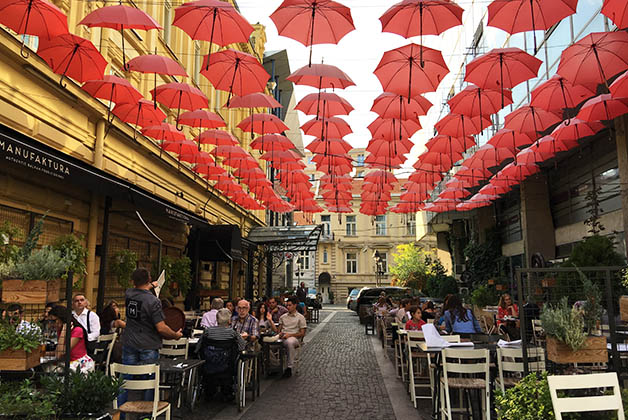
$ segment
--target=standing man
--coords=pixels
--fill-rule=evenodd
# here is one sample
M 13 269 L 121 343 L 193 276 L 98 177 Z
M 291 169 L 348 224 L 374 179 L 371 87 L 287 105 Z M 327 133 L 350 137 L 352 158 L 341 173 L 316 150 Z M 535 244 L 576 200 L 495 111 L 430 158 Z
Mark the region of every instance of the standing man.
M 148 270 L 140 268 L 133 271 L 132 280 L 135 287 L 127 290 L 125 303 L 127 320 L 125 331 L 122 337 L 123 348 L 122 363 L 128 365 L 155 364 L 159 358 L 159 350 L 162 346 L 162 339 L 172 339 L 176 340 L 182 337 L 181 330 L 175 332 L 166 325 L 160 300 L 150 291 L 157 286 L 157 282 L 152 281 Z M 124 404 L 127 398 L 126 390 L 118 397 L 118 405 Z M 152 400 L 154 391 L 146 391 L 144 400 Z
M 305 303 L 307 294 L 307 290 L 305 287 L 305 286 L 304 282 L 301 282 L 299 287 L 296 292 L 296 295 L 300 303 Z
M 278 303 L 275 297 L 271 297 L 268 301 L 268 307 L 270 314 L 271 312 L 272 318 L 274 323 L 278 323 L 281 316 L 287 313 L 288 311 L 285 307 L 278 305 Z
M 297 312 L 298 299 L 295 297 L 290 297 L 286 304 L 288 313 L 282 315 L 279 321 L 280 325 L 280 337 L 283 341 L 283 346 L 286 348 L 288 357 L 287 364 L 287 368 L 283 375 L 286 379 L 292 376 L 292 369 L 294 362 L 296 350 L 301 344 L 302 339 L 305 335 L 307 327 L 305 317 Z
M 98 338 L 100 335 L 100 321 L 98 315 L 94 312 L 88 309 L 87 308 L 89 303 L 84 294 L 75 294 L 72 301 L 72 314 L 87 332 L 87 339 L 86 346 L 88 354 L 92 356 L 97 344 Z
M 256 341 L 259 335 L 259 331 L 258 320 L 249 313 L 250 309 L 250 304 L 246 299 L 242 299 L 237 302 L 236 308 L 238 316 L 232 319 L 231 327 L 243 337 L 247 342 L 252 343 Z

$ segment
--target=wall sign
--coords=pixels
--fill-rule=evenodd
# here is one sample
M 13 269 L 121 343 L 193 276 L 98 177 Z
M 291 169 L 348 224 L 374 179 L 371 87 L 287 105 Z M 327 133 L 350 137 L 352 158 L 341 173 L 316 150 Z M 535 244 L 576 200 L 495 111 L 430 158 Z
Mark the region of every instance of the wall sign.
M 9 138 L 5 137 L 0 137 L 0 158 L 5 161 L 24 166 L 30 169 L 35 170 L 60 179 L 64 179 L 71 174 L 69 166 L 60 161 L 29 146 L 16 142 Z

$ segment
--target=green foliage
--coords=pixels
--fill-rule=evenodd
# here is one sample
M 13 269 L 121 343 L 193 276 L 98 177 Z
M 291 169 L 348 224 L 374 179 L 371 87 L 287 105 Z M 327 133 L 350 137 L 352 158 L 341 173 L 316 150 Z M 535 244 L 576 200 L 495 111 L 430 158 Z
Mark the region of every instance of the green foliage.
M 13 382 L 0 384 L 0 418 L 21 418 L 31 420 L 43 420 L 56 418 L 55 414 L 52 396 L 42 392 L 37 391 L 30 381 L 27 379 L 22 382 L 18 383 Z
M 578 272 L 583 283 L 583 290 L 586 297 L 586 300 L 582 308 L 582 315 L 586 330 L 588 334 L 592 334 L 596 330 L 603 314 L 603 308 L 601 304 L 602 300 L 602 296 L 599 287 L 590 280 L 583 272 L 578 269 Z
M 40 249 L 33 252 L 24 260 L 16 263 L 14 271 L 14 278 L 26 280 L 44 280 L 48 281 L 60 278 L 63 274 L 67 273 L 68 269 L 72 263 L 72 255 L 62 257 L 60 252 L 53 249 L 49 246 L 45 246 Z
M 455 278 L 446 274 L 446 272 L 442 264 L 438 258 L 433 258 L 428 255 L 425 259 L 427 267 L 430 267 L 430 271 L 427 276 L 425 288 L 423 290 L 424 293 L 431 297 L 443 298 L 449 294 L 458 294 L 458 284 Z
M 466 270 L 469 274 L 475 285 L 484 284 L 491 278 L 500 277 L 503 271 L 504 263 L 504 258 L 501 252 L 501 241 L 497 231 L 488 231 L 486 237 L 486 241 L 480 244 L 475 240 L 470 241 L 465 248 L 464 251 Z
M 516 385 L 512 388 L 508 389 L 503 393 L 499 390 L 496 391 L 495 402 L 498 418 L 502 420 L 553 420 L 555 417 L 548 385 L 547 380 L 547 372 L 544 372 L 537 377 L 537 374 L 533 373 L 525 377 Z
M 25 328 L 17 332 L 15 326 L 10 324 L 7 320 L 0 320 L 0 351 L 11 350 L 23 350 L 27 352 L 31 352 L 36 349 L 38 349 L 43 340 L 41 329 L 37 328 L 25 329 Z
M 119 250 L 111 259 L 109 265 L 109 269 L 113 275 L 117 278 L 119 285 L 126 289 L 131 286 L 131 275 L 137 267 L 137 254 L 129 250 Z
M 408 287 L 421 290 L 433 297 L 443 297 L 453 289 L 457 290 L 457 285 L 454 279 L 446 275 L 445 269 L 440 261 L 433 253 L 415 245 L 414 243 L 398 245 L 395 253 L 393 253 L 393 263 L 388 270 L 394 275 L 395 285 L 403 287 Z
M 608 237 L 595 235 L 586 238 L 574 247 L 569 258 L 561 265 L 564 267 L 584 267 L 607 266 L 623 266 L 625 262 L 624 257 L 615 251 L 613 240 Z
M 543 327 L 547 336 L 551 336 L 564 343 L 576 351 L 582 348 L 585 344 L 586 336 L 584 329 L 585 326 L 583 314 L 576 310 L 572 309 L 568 303 L 568 299 L 565 295 L 557 305 L 547 305 L 541 314 L 541 319 Z
M 67 388 L 62 375 L 48 375 L 41 378 L 42 385 L 44 389 L 53 399 L 55 410 L 58 414 L 102 414 L 112 407 L 112 403 L 120 393 L 122 389 L 123 379 L 107 376 L 103 371 L 97 371 L 89 372 L 87 375 L 71 370 L 69 376 L 69 384 Z
M 192 285 L 191 260 L 186 256 L 176 259 L 170 256 L 163 256 L 161 263 L 161 269 L 165 270 L 166 284 L 170 288 L 172 284 L 176 282 L 179 290 L 183 295 L 187 294 Z M 161 274 L 158 272 L 157 261 L 154 261 L 152 265 L 152 277 L 155 279 Z
M 79 286 L 85 279 L 87 272 L 86 266 L 87 254 L 87 250 L 83 245 L 83 237 L 79 238 L 72 234 L 69 234 L 58 237 L 52 244 L 52 248 L 60 252 L 62 257 L 71 257 L 71 264 L 61 278 L 66 279 L 70 270 L 73 274 L 73 279 L 75 286 Z
M 20 234 L 20 230 L 9 222 L 5 220 L 0 227 L 0 265 L 9 263 L 16 260 L 20 252 L 20 248 L 13 243 L 16 237 Z
M 31 254 L 35 248 L 43 230 L 43 226 L 44 220 L 47 214 L 46 213 L 36 222 L 26 239 L 24 244 L 20 251 L 19 260 L 25 260 L 30 257 Z
M 471 295 L 471 302 L 479 308 L 483 308 L 487 306 L 492 306 L 497 305 L 499 300 L 499 296 L 497 290 L 493 287 L 486 285 L 475 287 Z

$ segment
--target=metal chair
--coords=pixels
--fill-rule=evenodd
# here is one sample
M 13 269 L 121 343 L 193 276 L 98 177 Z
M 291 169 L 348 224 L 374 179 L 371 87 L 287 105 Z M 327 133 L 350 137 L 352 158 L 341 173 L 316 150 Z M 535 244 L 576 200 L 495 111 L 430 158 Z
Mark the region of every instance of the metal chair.
M 189 342 L 188 338 L 183 337 L 177 340 L 168 340 L 164 339 L 162 342 L 162 347 L 159 351 L 160 356 L 171 358 L 182 357 L 186 359 L 188 358 Z
M 98 338 L 96 348 L 94 351 L 94 357 L 97 362 L 97 364 L 100 368 L 104 368 L 105 374 L 109 375 L 109 367 L 111 356 L 115 342 L 117 338 L 117 333 L 113 332 L 115 333 L 104 335 L 100 335 Z
M 114 363 L 111 366 L 111 376 L 126 375 L 153 375 L 151 379 L 145 379 L 145 376 L 141 379 L 132 379 L 124 378 L 123 388 L 129 390 L 154 390 L 154 397 L 153 401 L 128 401 L 118 407 L 117 400 L 113 401 L 114 409 L 119 409 L 122 413 L 137 414 L 150 414 L 151 419 L 155 419 L 160 415 L 165 413 L 166 420 L 170 420 L 171 412 L 171 403 L 159 400 L 159 366 L 155 364 L 143 365 L 126 365 Z

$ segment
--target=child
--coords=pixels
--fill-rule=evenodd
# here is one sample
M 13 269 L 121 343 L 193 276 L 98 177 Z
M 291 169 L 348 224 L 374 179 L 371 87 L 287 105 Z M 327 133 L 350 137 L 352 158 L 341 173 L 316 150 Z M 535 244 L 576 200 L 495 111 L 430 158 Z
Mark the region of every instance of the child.
M 422 319 L 422 313 L 421 309 L 418 305 L 414 305 L 410 307 L 409 312 L 412 317 L 405 325 L 405 330 L 416 330 L 421 331 L 421 327 L 427 323 Z

